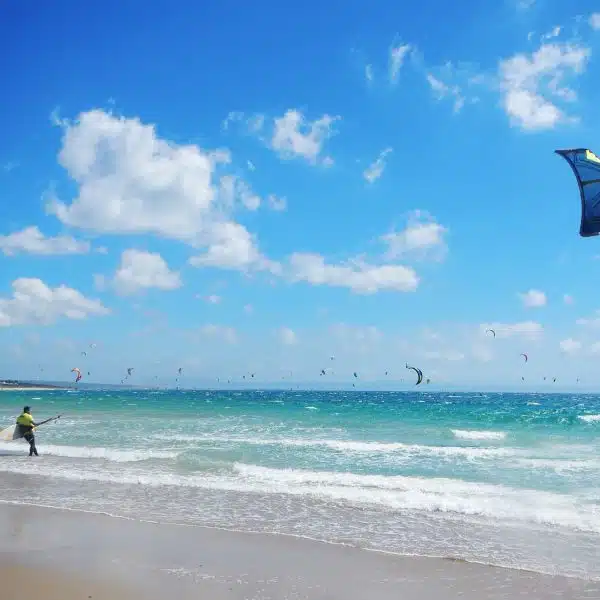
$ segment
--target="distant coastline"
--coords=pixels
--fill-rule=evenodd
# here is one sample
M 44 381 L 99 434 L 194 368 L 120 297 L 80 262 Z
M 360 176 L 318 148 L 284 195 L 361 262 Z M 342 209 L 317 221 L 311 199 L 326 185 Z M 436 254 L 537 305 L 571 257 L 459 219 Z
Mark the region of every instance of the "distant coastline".
M 31 391 L 54 390 L 60 390 L 67 389 L 66 387 L 62 386 L 14 380 L 0 380 L 0 391 Z

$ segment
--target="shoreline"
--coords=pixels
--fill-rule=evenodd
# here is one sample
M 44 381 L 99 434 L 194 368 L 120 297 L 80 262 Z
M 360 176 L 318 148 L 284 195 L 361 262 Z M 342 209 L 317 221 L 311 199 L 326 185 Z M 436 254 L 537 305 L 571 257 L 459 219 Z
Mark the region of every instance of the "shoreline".
M 352 543 L 315 538 L 298 534 L 239 529 L 231 527 L 170 521 L 160 521 L 142 518 L 138 519 L 123 515 L 113 514 L 106 511 L 97 511 L 82 509 L 7 500 L 0 499 L 0 512 L 4 506 L 21 507 L 79 515 L 126 521 L 132 523 L 162 527 L 206 530 L 246 536 L 262 536 L 298 540 L 302 543 L 306 543 L 351 549 L 397 559 L 444 561 L 493 569 L 497 569 L 543 577 L 555 577 L 585 582 L 591 582 L 598 583 L 600 593 L 600 578 L 583 577 L 576 575 L 550 573 L 529 568 L 503 565 L 453 556 L 441 556 L 422 554 L 409 554 L 367 547 L 362 547 Z
M 14 391 L 18 392 L 29 391 L 65 391 L 71 388 L 54 387 L 34 386 L 0 386 L 0 392 L 5 391 Z
M 435 600 L 439 598 L 470 600 L 508 600 L 522 595 L 531 600 L 548 600 L 552 598 L 591 599 L 600 595 L 599 582 L 482 565 L 449 558 L 443 559 L 394 555 L 291 536 L 233 531 L 202 526 L 185 526 L 139 521 L 97 513 L 3 502 L 0 506 L 0 568 L 4 574 L 12 567 L 42 568 L 63 591 L 62 600 L 81 598 L 67 591 L 69 585 L 82 586 L 86 582 L 93 598 L 104 598 L 97 582 L 103 582 L 111 588 L 106 598 L 125 598 L 124 589 L 138 590 L 128 595 L 151 599 L 174 595 L 183 600 L 194 598 L 255 598 L 279 600 L 283 598 L 305 598 L 313 600 L 398 600 Z M 37 597 L 51 598 L 45 592 Z

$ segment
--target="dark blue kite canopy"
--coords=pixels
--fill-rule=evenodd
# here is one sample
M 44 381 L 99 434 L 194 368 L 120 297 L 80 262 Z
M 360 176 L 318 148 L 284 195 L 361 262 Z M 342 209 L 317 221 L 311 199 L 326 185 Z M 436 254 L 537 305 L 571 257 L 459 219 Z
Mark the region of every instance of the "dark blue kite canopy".
M 590 149 L 581 149 L 559 150 L 554 151 L 569 163 L 577 179 L 581 201 L 581 215 L 580 234 L 583 238 L 600 235 L 600 159 Z

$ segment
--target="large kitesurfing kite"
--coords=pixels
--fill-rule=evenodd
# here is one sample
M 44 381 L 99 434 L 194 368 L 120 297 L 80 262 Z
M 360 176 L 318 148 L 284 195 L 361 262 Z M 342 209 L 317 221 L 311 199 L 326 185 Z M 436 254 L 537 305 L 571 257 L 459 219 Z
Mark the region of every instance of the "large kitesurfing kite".
M 570 165 L 577 180 L 581 199 L 581 213 L 580 234 L 583 238 L 600 235 L 600 158 L 588 149 L 580 148 L 579 149 L 559 150 L 554 151 L 566 160 Z

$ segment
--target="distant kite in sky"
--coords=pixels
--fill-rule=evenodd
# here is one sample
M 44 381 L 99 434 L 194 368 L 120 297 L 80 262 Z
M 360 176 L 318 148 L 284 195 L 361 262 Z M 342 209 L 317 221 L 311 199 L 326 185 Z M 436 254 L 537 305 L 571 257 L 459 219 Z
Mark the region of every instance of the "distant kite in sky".
M 567 150 L 555 150 L 557 154 L 563 157 L 570 165 L 577 180 L 580 195 L 581 209 L 580 236 L 585 237 L 600 235 L 600 159 L 589 149 L 580 148 Z
M 528 355 L 525 353 L 521 353 L 520 356 L 523 356 L 525 360 L 525 362 L 528 362 Z
M 486 332 L 487 334 L 488 332 L 492 333 L 492 334 L 495 339 L 496 335 L 496 334 L 495 330 L 491 329 L 487 329 Z

